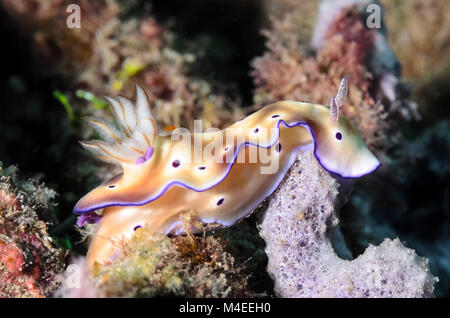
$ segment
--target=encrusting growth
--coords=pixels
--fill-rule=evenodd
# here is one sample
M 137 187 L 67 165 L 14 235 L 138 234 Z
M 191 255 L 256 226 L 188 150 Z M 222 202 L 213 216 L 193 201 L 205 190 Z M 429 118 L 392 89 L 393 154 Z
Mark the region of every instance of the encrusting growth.
M 339 223 L 335 210 L 339 202 L 338 191 L 338 182 L 322 169 L 313 158 L 312 151 L 306 151 L 298 154 L 295 162 L 278 188 L 270 198 L 261 225 L 261 235 L 267 243 L 266 251 L 269 261 L 267 269 L 274 282 L 275 293 L 280 297 L 432 297 L 434 289 L 434 285 L 438 280 L 430 271 L 427 259 L 420 257 L 413 250 L 403 246 L 399 239 L 386 239 L 378 246 L 370 245 L 362 255 L 351 261 L 342 259 L 336 254 L 331 241 L 331 234 Z

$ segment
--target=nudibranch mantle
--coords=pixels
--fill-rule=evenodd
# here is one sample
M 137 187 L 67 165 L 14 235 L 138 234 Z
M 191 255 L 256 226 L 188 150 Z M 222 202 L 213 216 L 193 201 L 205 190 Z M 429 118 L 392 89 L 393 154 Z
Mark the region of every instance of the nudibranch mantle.
M 179 215 L 191 211 L 204 223 L 216 223 L 229 226 L 246 216 L 266 197 L 274 191 L 293 162 L 298 150 L 313 148 L 315 156 L 324 169 L 344 178 L 355 178 L 372 172 L 380 166 L 379 162 L 366 146 L 359 134 L 343 116 L 339 116 L 339 109 L 343 104 L 348 85 L 344 78 L 336 97 L 332 99 L 330 108 L 322 105 L 291 101 L 282 101 L 267 106 L 223 130 L 201 133 L 160 136 L 156 135 L 156 123 L 151 113 L 148 98 L 144 90 L 137 85 L 136 92 L 136 105 L 121 95 L 117 100 L 107 98 L 120 127 L 120 132 L 101 120 L 89 118 L 89 122 L 98 130 L 105 141 L 96 140 L 82 143 L 88 149 L 96 152 L 100 158 L 122 165 L 123 173 L 88 193 L 76 205 L 73 212 L 80 214 L 78 225 L 101 221 L 89 251 L 89 261 L 103 261 L 110 257 L 113 249 L 112 241 L 131 236 L 135 228 L 145 225 L 156 232 L 179 234 L 185 231 Z M 102 217 L 93 211 L 103 208 Z

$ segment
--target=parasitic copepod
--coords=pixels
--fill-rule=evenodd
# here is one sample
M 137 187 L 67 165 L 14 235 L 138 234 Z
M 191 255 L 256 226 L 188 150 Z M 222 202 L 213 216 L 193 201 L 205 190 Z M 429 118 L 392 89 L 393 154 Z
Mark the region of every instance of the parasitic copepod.
M 200 230 L 198 225 L 186 225 L 184 220 L 187 213 L 203 224 L 214 224 L 230 226 L 251 213 L 261 201 L 274 191 L 293 162 L 298 150 L 313 149 L 315 157 L 324 169 L 343 178 L 355 178 L 374 172 L 381 164 L 367 147 L 359 134 L 345 117 L 338 115 L 348 91 L 347 79 L 343 78 L 336 97 L 331 100 L 330 107 L 310 103 L 291 101 L 281 101 L 265 107 L 225 129 L 194 133 L 184 130 L 175 129 L 163 136 L 158 135 L 156 122 L 151 113 L 148 97 L 142 87 L 136 86 L 136 104 L 121 96 L 117 99 L 107 98 L 120 130 L 99 119 L 88 119 L 104 139 L 82 142 L 84 147 L 96 153 L 99 158 L 121 165 L 123 172 L 82 197 L 75 206 L 74 212 L 79 215 L 77 225 L 82 226 L 87 223 L 100 223 L 91 243 L 88 254 L 88 264 L 107 261 L 114 253 L 115 243 L 130 237 L 137 228 L 144 226 L 157 233 L 176 234 Z M 94 211 L 103 209 L 101 216 Z

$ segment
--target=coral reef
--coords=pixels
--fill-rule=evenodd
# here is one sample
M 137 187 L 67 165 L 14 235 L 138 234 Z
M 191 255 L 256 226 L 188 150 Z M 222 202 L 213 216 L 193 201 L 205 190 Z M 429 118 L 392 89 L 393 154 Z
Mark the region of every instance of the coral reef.
M 46 297 L 51 295 L 58 286 L 59 282 L 57 275 L 63 270 L 63 251 L 56 247 L 47 230 L 47 225 L 51 223 L 52 218 L 48 210 L 53 205 L 56 194 L 53 190 L 47 188 L 36 180 L 21 181 L 17 178 L 15 166 L 3 170 L 0 164 L 0 297 Z
M 272 17 L 271 27 L 263 33 L 267 38 L 267 51 L 262 57 L 256 58 L 253 62 L 254 71 L 252 73 L 256 87 L 255 96 L 255 103 L 268 103 L 283 99 L 312 101 L 316 103 L 328 104 L 341 77 L 350 76 L 350 93 L 348 102 L 343 114 L 351 120 L 371 148 L 385 148 L 390 143 L 395 143 L 399 136 L 392 128 L 399 117 L 404 120 L 418 117 L 415 104 L 399 93 L 404 87 L 397 78 L 398 63 L 387 45 L 386 39 L 381 30 L 367 28 L 364 23 L 364 15 L 358 6 L 352 6 L 353 1 L 341 1 L 343 5 L 329 6 L 326 0 L 322 5 L 317 18 L 313 44 L 316 51 L 314 56 L 308 55 L 308 48 L 304 43 L 302 32 L 298 33 L 295 10 L 286 12 L 280 17 Z M 322 28 L 326 19 L 328 28 Z
M 271 206 L 262 227 L 270 258 L 269 268 L 279 296 L 431 296 L 433 289 L 436 296 L 450 296 L 449 213 L 449 107 L 450 78 L 449 57 L 449 2 L 445 0 L 313 0 L 215 1 L 29 0 L 0 0 L 0 31 L 8 48 L 4 53 L 0 75 L 2 106 L 0 156 L 8 165 L 19 163 L 21 170 L 33 175 L 37 171 L 45 173 L 46 184 L 58 192 L 58 206 L 54 207 L 55 193 L 40 182 L 16 179 L 11 169 L 3 169 L 0 185 L 0 297 L 43 297 L 52 295 L 58 284 L 57 274 L 62 270 L 62 251 L 55 247 L 46 230 L 57 219 L 62 222 L 51 231 L 52 236 L 67 241 L 72 253 L 86 253 L 73 226 L 76 218 L 68 217 L 76 200 L 90 188 L 119 172 L 112 167 L 93 160 L 78 147 L 78 140 L 99 137 L 79 120 L 83 116 L 112 117 L 102 97 L 122 93 L 132 99 L 136 81 L 151 93 L 152 107 L 161 130 L 171 130 L 179 126 L 192 128 L 192 119 L 203 118 L 204 127 L 223 127 L 264 104 L 286 98 L 328 104 L 342 76 L 350 75 L 350 97 L 344 112 L 384 164 L 375 174 L 359 180 L 348 202 L 339 196 L 336 203 L 338 184 L 318 167 L 295 174 L 310 153 L 301 154 L 290 175 L 273 199 L 264 203 L 260 209 Z M 193 262 L 183 248 L 192 243 L 186 238 L 147 238 L 126 249 L 146 253 L 156 267 L 155 279 L 147 282 L 145 274 L 148 269 L 138 255 L 131 253 L 98 270 L 94 279 L 90 278 L 83 258 L 73 264 L 81 269 L 81 287 L 76 289 L 64 285 L 57 295 L 65 297 L 148 296 L 172 295 L 247 296 L 256 289 L 272 296 L 273 283 L 264 269 L 267 262 L 263 241 L 254 224 L 262 215 L 254 214 L 231 228 L 215 231 L 210 238 L 197 238 L 197 247 L 207 247 L 203 254 L 206 264 Z M 364 26 L 364 4 L 380 3 L 384 6 L 382 29 L 370 30 Z M 321 188 L 307 194 L 323 199 L 324 207 L 301 201 L 300 195 L 309 179 L 324 183 Z M 80 4 L 82 29 L 68 29 L 66 6 L 71 3 Z M 252 80 L 247 71 L 248 60 L 257 55 L 262 56 L 253 60 L 254 108 L 238 108 L 242 97 L 246 104 L 251 98 Z M 262 39 L 255 32 L 270 14 L 272 19 L 263 34 L 267 39 L 267 51 L 262 55 Z M 286 226 L 271 235 L 267 222 L 279 212 L 288 217 L 276 219 Z M 397 236 L 407 246 L 430 260 L 430 270 L 441 279 L 435 286 L 425 261 L 398 241 Z M 411 88 L 402 81 L 398 61 L 402 64 L 402 76 L 414 84 L 413 100 L 418 103 L 421 121 L 410 97 Z M 236 264 L 246 264 L 240 273 L 233 277 L 224 267 L 236 269 Z M 90 225 L 81 232 L 86 239 L 95 231 L 95 225 Z M 289 284 L 281 274 L 295 271 L 296 275 Z M 292 204 L 292 213 L 286 210 L 274 211 L 277 203 L 282 207 Z M 215 82 L 220 78 L 239 79 L 236 83 Z M 219 252 L 220 266 L 209 261 Z M 162 244 L 165 253 L 159 255 L 154 244 Z M 311 247 L 301 246 L 306 238 L 315 244 Z M 295 206 L 307 210 L 294 215 Z M 338 191 L 349 195 L 342 184 Z M 137 272 L 124 267 L 136 265 Z M 340 233 L 336 227 L 338 210 Z M 209 19 L 197 19 L 209 13 Z M 177 267 L 167 267 L 173 261 Z
M 352 261 L 340 259 L 334 251 L 330 238 L 330 233 L 339 222 L 335 213 L 338 182 L 326 173 L 315 160 L 312 151 L 299 153 L 296 161 L 279 187 L 270 199 L 261 226 L 261 234 L 267 244 L 266 252 L 269 259 L 268 270 L 274 280 L 276 295 L 283 297 L 428 297 L 432 296 L 436 280 L 430 272 L 427 260 L 419 256 L 412 250 L 404 247 L 398 239 L 393 240 L 387 239 L 379 246 L 369 246 L 362 255 Z
M 169 238 L 161 234 L 155 234 L 144 227 L 137 229 L 132 239 L 119 247 L 120 253 L 113 261 L 101 265 L 97 263 L 93 270 L 93 274 L 89 284 L 85 282 L 77 288 L 70 288 L 66 285 L 61 288 L 57 295 L 64 297 L 92 296 L 93 295 L 111 297 L 152 297 L 159 296 L 208 297 L 247 297 L 259 296 L 248 289 L 247 277 L 243 272 L 243 266 L 237 266 L 233 257 L 224 247 L 228 244 L 222 239 L 211 236 L 202 237 L 184 236 Z
M 235 115 L 229 110 L 236 108 L 232 101 L 219 94 L 214 94 L 212 85 L 201 79 L 191 78 L 187 75 L 189 64 L 196 60 L 193 54 L 181 54 L 170 48 L 170 34 L 157 24 L 153 17 L 148 17 L 141 20 L 132 19 L 124 24 L 117 16 L 105 22 L 104 26 L 96 32 L 92 57 L 89 65 L 86 70 L 79 74 L 74 87 L 83 87 L 97 94 L 115 94 L 120 92 L 130 96 L 133 92 L 135 83 L 140 83 L 147 88 L 151 96 L 158 122 L 164 127 L 169 126 L 193 128 L 192 124 L 194 118 L 203 117 L 206 127 L 223 125 L 233 119 Z
M 450 3 L 445 0 L 398 0 L 394 1 L 384 0 L 380 0 L 388 13 L 385 19 L 390 35 L 390 43 L 399 60 L 402 61 L 402 72 L 404 77 L 408 80 L 412 80 L 416 83 L 422 81 L 423 79 L 441 72 L 448 72 L 448 68 L 450 64 L 450 47 L 447 42 L 450 37 Z
M 85 103 L 82 99 L 76 98 L 76 93 L 85 90 L 92 93 L 96 96 L 115 95 L 120 91 L 123 95 L 133 95 L 134 83 L 141 83 L 151 93 L 153 105 L 157 110 L 157 119 L 163 127 L 169 126 L 193 128 L 193 118 L 202 117 L 206 127 L 221 126 L 239 118 L 242 114 L 237 108 L 235 102 L 214 91 L 216 87 L 201 79 L 188 77 L 188 65 L 196 60 L 194 54 L 181 54 L 171 48 L 173 34 L 164 26 L 160 26 L 148 12 L 137 18 L 128 14 L 136 3 L 125 4 L 114 1 L 99 1 L 95 3 L 83 0 L 78 2 L 82 13 L 82 29 L 70 29 L 66 27 L 66 16 L 61 14 L 72 1 L 67 0 L 44 2 L 37 0 L 19 2 L 4 0 L 3 4 L 8 13 L 17 20 L 31 16 L 26 25 L 21 25 L 24 32 L 31 33 L 36 53 L 41 60 L 48 65 L 47 69 L 63 75 L 69 79 L 70 86 L 66 88 L 74 108 L 84 115 L 101 114 L 104 118 L 106 104 L 97 104 L 86 110 Z

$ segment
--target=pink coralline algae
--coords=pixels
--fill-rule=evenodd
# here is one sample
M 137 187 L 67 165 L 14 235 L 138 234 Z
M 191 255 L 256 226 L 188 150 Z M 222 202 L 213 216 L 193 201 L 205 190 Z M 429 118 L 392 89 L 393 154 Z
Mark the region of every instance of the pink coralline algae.
M 273 279 L 275 293 L 281 297 L 429 297 L 433 296 L 434 284 L 439 280 L 430 273 L 427 259 L 420 257 L 411 249 L 404 247 L 398 238 L 393 240 L 387 239 L 378 246 L 370 245 L 363 254 L 351 261 L 340 258 L 333 249 L 331 234 L 339 222 L 334 209 L 342 203 L 338 196 L 338 182 L 322 169 L 315 160 L 312 151 L 300 153 L 282 183 L 270 199 L 261 224 L 261 234 L 267 243 L 266 252 L 269 259 L 267 270 Z
M 0 237 L 0 285 L 1 283 L 0 294 L 4 297 L 41 297 L 45 296 L 42 292 L 41 287 L 39 282 L 42 274 L 41 270 L 44 266 L 40 254 L 45 253 L 45 248 L 37 238 L 30 234 L 23 234 L 18 237 L 16 242 L 9 242 Z
M 22 183 L 15 180 L 14 169 L 8 169 L 5 173 L 0 164 L 0 297 L 50 297 L 59 284 L 58 274 L 63 270 L 63 255 L 61 250 L 55 247 L 47 231 L 47 224 L 39 218 L 46 218 L 45 214 L 53 198 L 57 193 L 32 180 Z

